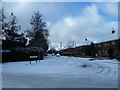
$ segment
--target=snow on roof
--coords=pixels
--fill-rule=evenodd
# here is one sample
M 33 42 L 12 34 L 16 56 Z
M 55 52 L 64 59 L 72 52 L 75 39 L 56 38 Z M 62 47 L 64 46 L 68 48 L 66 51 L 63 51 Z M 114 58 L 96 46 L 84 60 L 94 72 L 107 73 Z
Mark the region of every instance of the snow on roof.
M 78 45 L 77 46 L 90 45 L 92 41 L 87 41 L 89 40 L 85 41 L 82 42 Z

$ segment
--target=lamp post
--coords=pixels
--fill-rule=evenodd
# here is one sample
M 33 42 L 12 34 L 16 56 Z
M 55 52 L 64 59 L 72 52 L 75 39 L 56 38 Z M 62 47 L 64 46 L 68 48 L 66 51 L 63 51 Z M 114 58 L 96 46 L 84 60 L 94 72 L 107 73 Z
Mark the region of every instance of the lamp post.
M 73 41 L 73 45 L 75 45 L 75 57 L 76 55 L 76 43 L 77 42 Z

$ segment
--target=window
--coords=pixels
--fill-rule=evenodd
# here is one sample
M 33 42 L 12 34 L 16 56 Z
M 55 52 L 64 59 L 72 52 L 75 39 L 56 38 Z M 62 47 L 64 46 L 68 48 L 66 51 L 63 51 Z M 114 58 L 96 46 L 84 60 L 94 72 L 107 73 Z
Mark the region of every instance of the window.
M 98 43 L 98 47 L 101 47 L 100 43 L 99 45 Z
M 115 45 L 115 41 L 112 41 L 112 45 Z

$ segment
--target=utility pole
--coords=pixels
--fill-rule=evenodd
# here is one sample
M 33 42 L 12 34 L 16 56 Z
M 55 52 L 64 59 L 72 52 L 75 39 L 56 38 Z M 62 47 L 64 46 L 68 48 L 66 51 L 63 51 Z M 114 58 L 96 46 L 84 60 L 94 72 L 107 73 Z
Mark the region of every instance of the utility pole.
M 62 42 L 60 42 L 60 48 L 62 51 Z

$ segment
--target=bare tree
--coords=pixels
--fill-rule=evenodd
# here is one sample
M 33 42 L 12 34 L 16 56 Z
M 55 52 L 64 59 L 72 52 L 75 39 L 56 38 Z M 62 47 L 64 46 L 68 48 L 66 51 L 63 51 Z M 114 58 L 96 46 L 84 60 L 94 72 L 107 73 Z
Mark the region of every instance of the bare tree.
M 33 12 L 35 13 L 33 14 L 31 19 L 30 22 L 30 23 L 32 27 L 33 34 L 37 33 L 35 32 L 39 30 L 40 32 L 41 30 L 41 33 L 45 34 L 43 35 L 47 37 L 49 34 L 48 35 L 48 30 L 46 24 L 47 23 L 43 21 L 43 17 L 42 14 L 39 13 L 39 11 L 35 11 L 37 12 Z
M 42 14 L 39 13 L 39 11 L 35 11 L 37 12 L 33 12 L 35 13 L 33 14 L 31 19 L 30 22 L 30 23 L 32 27 L 30 32 L 29 30 L 27 31 L 29 34 L 31 38 L 32 36 L 31 40 L 32 39 L 30 42 L 30 46 L 40 47 L 44 49 L 46 51 L 48 48 L 48 40 L 47 39 L 49 35 L 48 30 L 46 24 L 47 23 L 43 21 L 43 17 Z M 30 34 L 31 32 L 32 34 L 33 35 Z

